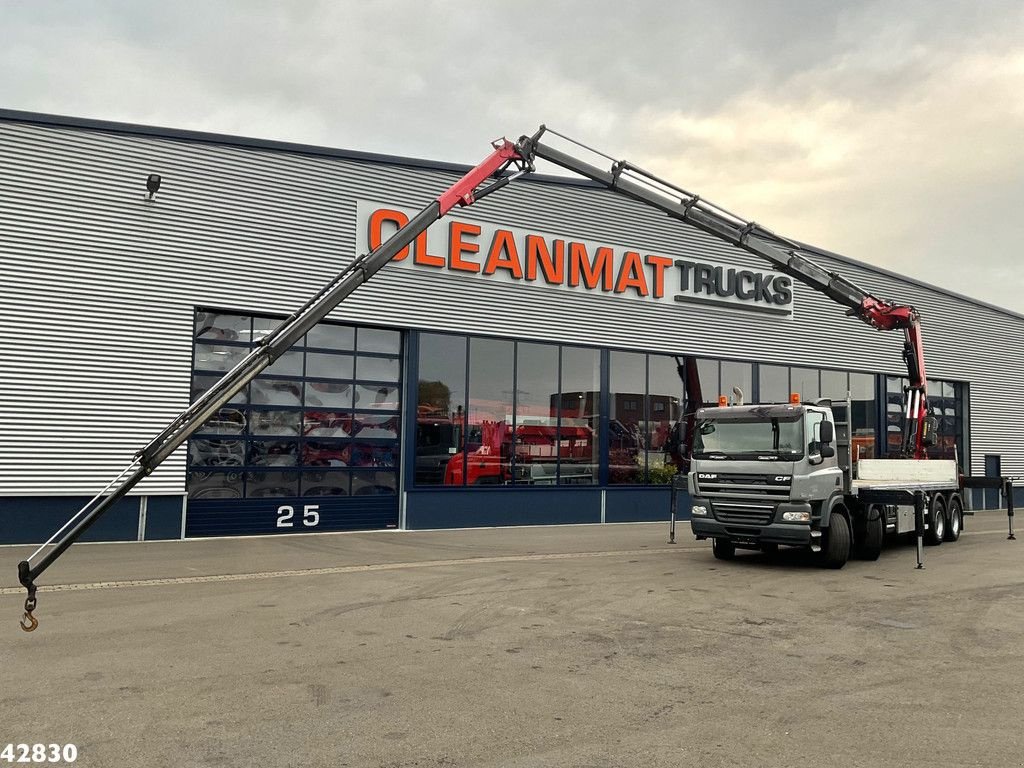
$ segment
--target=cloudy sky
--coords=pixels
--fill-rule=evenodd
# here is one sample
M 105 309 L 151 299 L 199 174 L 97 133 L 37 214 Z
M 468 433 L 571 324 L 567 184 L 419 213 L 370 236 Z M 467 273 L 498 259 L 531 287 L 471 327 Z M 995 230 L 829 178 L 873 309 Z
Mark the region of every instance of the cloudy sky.
M 491 138 L 529 133 L 541 122 L 640 165 L 782 234 L 1022 312 L 1024 298 L 1024 2 L 999 0 L 904 2 L 835 1 L 691 2 L 521 0 L 517 2 L 265 0 L 0 0 L 0 107 L 210 131 L 473 164 L 485 155 Z

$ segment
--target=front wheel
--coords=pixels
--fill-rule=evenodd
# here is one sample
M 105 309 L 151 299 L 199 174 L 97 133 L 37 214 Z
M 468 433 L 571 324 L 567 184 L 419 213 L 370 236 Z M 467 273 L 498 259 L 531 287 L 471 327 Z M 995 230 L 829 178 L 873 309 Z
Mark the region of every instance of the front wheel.
M 735 556 L 735 545 L 730 540 L 723 538 L 712 538 L 712 550 L 715 558 L 721 560 L 732 560 Z
M 851 543 L 850 527 L 845 517 L 839 513 L 833 513 L 830 517 L 830 524 L 825 536 L 825 545 L 822 551 L 822 560 L 825 567 L 833 569 L 839 569 L 843 567 L 849 558 Z

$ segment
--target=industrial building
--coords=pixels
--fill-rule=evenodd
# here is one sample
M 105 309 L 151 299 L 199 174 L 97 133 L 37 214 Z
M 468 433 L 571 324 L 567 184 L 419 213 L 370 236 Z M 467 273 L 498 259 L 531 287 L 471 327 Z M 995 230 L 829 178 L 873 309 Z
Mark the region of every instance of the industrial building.
M 904 367 L 902 334 L 879 332 L 845 315 L 842 308 L 743 250 L 585 180 L 532 174 L 436 224 L 261 375 L 85 535 L 92 540 L 145 540 L 203 536 L 665 520 L 668 516 L 673 428 L 684 412 L 677 365 L 682 356 L 697 358 L 704 398 L 771 402 L 824 397 L 853 399 L 853 443 L 859 456 L 889 456 L 900 443 Z M 468 169 L 449 163 L 135 125 L 0 110 L 0 291 L 7 333 L 0 354 L 0 543 L 41 542 L 120 472 L 142 446 L 352 259 L 381 242 Z M 1024 401 L 1024 316 L 930 285 L 928 275 L 903 276 L 814 247 L 815 260 L 884 298 L 915 306 L 923 317 L 931 411 L 940 427 L 933 455 L 958 459 L 967 475 L 1024 475 L 1019 402 Z M 969 502 L 976 507 L 999 504 L 994 494 L 977 490 Z

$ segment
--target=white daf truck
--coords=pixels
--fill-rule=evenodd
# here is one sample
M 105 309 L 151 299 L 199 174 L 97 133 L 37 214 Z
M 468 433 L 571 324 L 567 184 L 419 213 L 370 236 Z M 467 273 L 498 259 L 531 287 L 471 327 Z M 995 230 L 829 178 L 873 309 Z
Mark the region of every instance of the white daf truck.
M 691 528 L 697 539 L 711 539 L 715 558 L 732 560 L 738 547 L 773 552 L 780 546 L 806 547 L 818 554 L 827 567 L 841 568 L 851 556 L 872 560 L 877 559 L 887 534 L 918 533 L 925 544 L 957 541 L 963 528 L 964 508 L 958 465 L 951 459 L 852 459 L 849 435 L 849 404 L 820 400 L 810 403 L 720 406 L 698 409 L 688 486 L 691 497 Z M 927 446 L 933 425 L 928 423 L 923 439 Z

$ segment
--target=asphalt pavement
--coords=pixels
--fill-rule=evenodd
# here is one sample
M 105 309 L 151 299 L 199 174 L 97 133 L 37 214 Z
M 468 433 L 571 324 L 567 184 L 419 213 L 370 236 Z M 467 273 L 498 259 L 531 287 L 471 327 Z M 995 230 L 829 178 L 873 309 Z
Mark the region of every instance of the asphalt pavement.
M 925 568 L 917 571 L 913 545 L 889 547 L 878 562 L 851 561 L 842 571 L 822 570 L 801 553 L 742 553 L 731 563 L 714 560 L 707 542 L 694 542 L 683 523 L 675 546 L 667 543 L 666 525 L 575 526 L 428 532 L 386 532 L 130 544 L 77 544 L 40 578 L 39 630 L 24 634 L 17 626 L 23 600 L 14 568 L 28 548 L 0 547 L 0 744 L 75 744 L 80 766 L 254 766 L 485 767 L 580 766 L 1024 766 L 1024 541 L 1007 542 L 1005 515 L 979 512 L 958 543 L 925 549 Z

